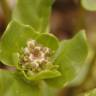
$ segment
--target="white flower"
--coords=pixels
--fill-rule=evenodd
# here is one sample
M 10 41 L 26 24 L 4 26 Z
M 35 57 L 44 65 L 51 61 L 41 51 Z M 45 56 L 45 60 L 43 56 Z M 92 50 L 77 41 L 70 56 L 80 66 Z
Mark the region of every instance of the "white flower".
M 23 69 L 30 70 L 33 72 L 31 73 L 35 73 L 41 71 L 39 70 L 44 70 L 44 68 L 46 69 L 48 67 L 44 67 L 46 66 L 47 63 L 48 65 L 50 61 L 50 57 L 51 51 L 48 47 L 45 47 L 39 44 L 34 40 L 29 40 L 27 43 L 26 47 L 24 48 L 22 56 L 24 57 L 21 57 L 21 61 L 24 61 L 20 63 L 24 63 L 22 64 L 21 64 Z
M 36 41 L 34 40 L 29 40 L 27 43 L 27 47 L 30 48 L 35 46 L 36 45 Z
M 30 52 L 28 48 L 26 46 L 24 49 L 24 53 L 27 54 L 31 53 Z
M 34 61 L 31 63 L 33 68 L 37 69 L 39 66 L 38 61 L 34 60 L 36 61 Z

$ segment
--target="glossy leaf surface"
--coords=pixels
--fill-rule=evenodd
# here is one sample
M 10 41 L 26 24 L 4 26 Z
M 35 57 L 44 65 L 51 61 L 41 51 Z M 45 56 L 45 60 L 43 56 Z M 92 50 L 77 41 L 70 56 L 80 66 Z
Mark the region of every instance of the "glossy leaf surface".
M 84 63 L 88 54 L 88 48 L 87 43 L 86 41 L 84 32 L 81 32 L 77 34 L 73 39 L 66 41 L 62 41 L 59 48 L 56 53 L 54 57 L 54 64 L 60 65 L 59 66 L 59 70 L 61 73 L 61 77 L 56 78 L 49 80 L 48 81 L 49 84 L 53 85 L 62 86 L 69 81 L 73 80 L 73 79 L 77 77 L 75 76 L 79 76 L 78 75 L 83 68 L 84 67 L 85 67 Z
M 15 9 L 13 13 L 13 19 L 17 20 L 18 21 L 24 23 L 22 24 L 31 25 L 36 31 L 41 32 L 46 32 L 48 26 L 49 16 L 51 11 L 51 7 L 53 0 L 46 0 L 48 1 L 44 0 L 17 0 L 16 8 Z

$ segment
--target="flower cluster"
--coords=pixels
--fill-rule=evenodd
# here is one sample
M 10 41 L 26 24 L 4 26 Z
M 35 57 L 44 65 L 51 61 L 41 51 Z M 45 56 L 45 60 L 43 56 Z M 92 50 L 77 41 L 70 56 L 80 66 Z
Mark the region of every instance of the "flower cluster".
M 38 43 L 34 40 L 29 40 L 27 43 L 25 48 L 23 48 L 23 51 L 21 55 L 20 53 L 20 60 L 19 64 L 24 71 L 28 73 L 26 74 L 30 74 L 33 75 L 43 70 L 45 70 L 52 67 L 52 65 L 50 61 L 51 61 L 50 58 L 51 57 L 53 52 L 48 47 L 44 47 L 44 46 Z

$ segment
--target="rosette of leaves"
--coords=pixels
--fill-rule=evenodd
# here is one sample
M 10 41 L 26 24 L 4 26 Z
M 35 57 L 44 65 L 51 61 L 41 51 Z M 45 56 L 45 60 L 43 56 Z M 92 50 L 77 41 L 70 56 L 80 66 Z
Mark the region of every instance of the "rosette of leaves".
M 52 35 L 48 33 L 38 33 L 33 30 L 31 26 L 21 24 L 15 21 L 12 21 L 8 26 L 4 34 L 1 39 L 0 44 L 0 61 L 4 64 L 10 66 L 15 67 L 15 68 L 14 72 L 0 71 L 1 76 L 0 77 L 0 82 L 3 82 L 0 84 L 6 84 L 11 88 L 7 88 L 3 87 L 4 85 L 1 86 L 1 88 L 0 92 L 4 95 L 1 96 L 4 96 L 5 92 L 3 93 L 2 93 L 2 89 L 4 92 L 5 90 L 6 89 L 8 93 L 5 94 L 11 94 L 7 96 L 13 96 L 14 94 L 18 94 L 15 96 L 18 96 L 19 93 L 20 91 L 20 94 L 24 94 L 26 95 L 19 95 L 20 96 L 32 96 L 29 94 L 35 94 L 34 92 L 36 92 L 36 95 L 37 96 L 38 96 L 38 89 L 40 92 L 39 88 L 42 81 L 49 85 L 59 88 L 58 87 L 64 86 L 64 84 L 76 78 L 78 74 L 80 74 L 86 65 L 84 65 L 84 63 L 86 59 L 88 51 L 87 45 L 84 32 L 79 32 L 75 37 L 70 40 L 64 41 L 59 42 L 57 38 Z M 42 64 L 43 68 L 40 67 L 40 65 L 35 65 L 40 63 L 37 63 L 33 64 L 34 60 L 38 60 L 39 57 L 37 55 L 37 57 L 33 59 L 33 57 L 30 57 L 33 61 L 28 64 L 28 67 L 26 67 L 26 60 L 24 62 L 24 56 L 23 59 L 20 57 L 27 55 L 23 52 L 26 52 L 25 48 L 29 47 L 26 45 L 30 40 L 34 40 L 37 42 L 38 42 L 36 47 L 38 46 L 42 48 L 45 48 L 45 47 L 51 50 L 52 51 L 48 51 L 52 54 L 48 54 L 49 61 L 47 62 L 43 62 Z M 37 73 L 33 73 L 34 68 L 38 68 L 42 68 L 38 71 L 37 69 L 36 72 Z M 25 65 L 24 68 L 20 66 L 22 62 L 22 65 Z M 32 74 L 30 76 L 28 73 L 29 70 Z M 14 79 L 16 79 L 15 84 L 14 86 Z M 42 56 L 39 58 L 42 59 Z M 21 63 L 20 60 L 23 60 Z M 46 64 L 48 65 L 46 68 Z M 37 67 L 33 67 L 35 66 L 37 66 Z M 43 87 L 43 85 L 40 86 Z M 36 91 L 33 91 L 35 90 L 36 88 Z M 41 51 L 44 52 L 46 51 Z M 35 95 L 31 95 L 34 96 L 35 96 Z M 44 95 L 39 95 L 42 96 Z M 8 82 L 7 80 L 8 78 Z M 24 82 L 24 86 L 23 84 Z M 24 93 L 23 92 L 24 89 Z
M 42 0 L 19 0 L 15 9 L 13 13 L 13 19 L 8 25 L 0 41 L 0 62 L 1 62 L 6 65 L 15 69 L 13 70 L 0 70 L 0 95 L 3 96 L 56 96 L 55 92 L 56 93 L 58 89 L 63 87 L 67 84 L 68 84 L 72 81 L 79 84 L 84 78 L 86 74 L 88 66 L 88 64 L 85 64 L 86 59 L 88 54 L 88 47 L 86 38 L 85 33 L 84 31 L 79 32 L 76 36 L 69 40 L 60 41 L 54 36 L 46 31 L 46 29 L 48 26 L 48 20 L 50 9 L 52 2 L 51 0 L 46 0 L 48 1 Z

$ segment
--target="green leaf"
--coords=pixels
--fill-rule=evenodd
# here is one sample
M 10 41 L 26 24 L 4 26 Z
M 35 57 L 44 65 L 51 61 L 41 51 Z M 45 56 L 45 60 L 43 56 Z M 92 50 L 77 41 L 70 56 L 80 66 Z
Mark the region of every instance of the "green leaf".
M 56 37 L 51 34 L 43 34 L 37 38 L 38 43 L 40 43 L 47 47 L 52 49 L 52 50 L 56 51 L 59 46 L 59 42 Z M 56 42 L 57 42 L 57 43 L 56 44 Z
M 94 89 L 88 92 L 86 92 L 84 96 L 96 96 L 96 89 Z
M 4 34 L 1 39 L 0 44 L 0 61 L 4 63 L 5 64 L 9 65 L 13 65 L 13 66 L 17 64 L 14 64 L 18 61 L 15 61 L 19 59 L 17 58 L 16 54 L 19 55 L 16 53 L 20 52 L 20 51 L 24 46 L 29 39 L 35 39 L 37 38 L 39 34 L 34 31 L 30 26 L 23 25 L 19 23 L 15 22 L 17 21 L 12 21 L 8 26 Z
M 26 72 L 23 72 L 25 76 L 28 80 L 39 80 L 48 79 L 60 76 L 61 75 L 59 71 L 53 70 L 49 71 L 51 70 L 45 70 L 38 73 L 38 74 L 31 76 L 33 77 L 29 77 L 24 73 Z
M 96 11 L 96 0 L 81 0 L 82 6 L 87 10 L 92 11 Z
M 41 96 L 57 96 L 57 94 L 59 90 L 58 88 L 53 88 L 49 86 L 44 82 L 42 82 L 42 87 L 41 87 L 43 95 Z
M 50 88 L 50 87 L 45 84 L 47 83 L 40 81 L 42 82 L 34 82 L 24 79 L 20 73 L 19 75 L 17 71 L 16 73 L 6 70 L 0 70 L 0 96 L 55 96 L 57 91 L 56 89 L 52 88 Z
M 44 0 L 18 0 L 16 6 L 16 7 L 13 13 L 13 19 L 18 20 L 18 21 L 23 23 L 27 25 L 31 25 L 36 31 L 41 32 L 46 32 L 48 25 L 49 14 L 51 9 L 52 1 L 54 0 L 46 0 L 48 1 Z
M 41 90 L 39 86 L 35 84 L 31 84 L 25 81 L 24 80 L 17 76 L 18 77 L 14 76 L 13 77 L 14 73 L 13 72 L 2 70 L 0 70 L 0 95 L 3 96 L 42 96 L 41 91 L 40 93 Z
M 6 96 L 4 95 L 7 91 L 9 87 L 10 89 L 10 85 L 13 83 L 13 79 L 11 75 L 12 73 L 8 71 L 2 70 L 0 70 L 0 95 L 2 96 Z M 7 87 L 6 88 L 6 86 L 7 86 Z
M 88 50 L 87 41 L 86 41 L 84 32 L 79 32 L 73 39 L 65 41 L 62 41 L 59 48 L 58 49 L 54 57 L 54 64 L 55 64 L 59 65 L 59 70 L 61 73 L 61 77 L 56 78 L 48 80 L 47 81 L 50 85 L 57 86 L 64 86 L 64 84 L 69 82 L 78 76 L 78 75 L 82 69 L 85 65 L 84 64 L 86 58 L 88 54 Z

